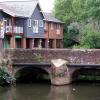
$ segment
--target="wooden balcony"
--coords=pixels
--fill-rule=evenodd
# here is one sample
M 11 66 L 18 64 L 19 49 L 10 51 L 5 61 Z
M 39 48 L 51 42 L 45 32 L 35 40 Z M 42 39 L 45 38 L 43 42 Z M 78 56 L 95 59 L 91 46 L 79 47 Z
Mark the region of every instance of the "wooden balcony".
M 14 34 L 18 34 L 19 35 L 23 33 L 23 27 L 17 26 L 15 26 L 14 29 Z M 12 30 L 12 26 L 6 26 L 5 29 L 5 34 L 10 34 L 11 36 Z

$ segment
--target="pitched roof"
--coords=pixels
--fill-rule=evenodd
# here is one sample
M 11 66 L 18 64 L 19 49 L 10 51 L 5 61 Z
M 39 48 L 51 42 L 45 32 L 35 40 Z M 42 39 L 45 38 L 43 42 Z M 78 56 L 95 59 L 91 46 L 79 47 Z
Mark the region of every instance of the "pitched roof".
M 6 13 L 15 17 L 31 17 L 32 14 L 34 10 L 38 3 L 38 0 L 29 0 L 31 1 L 27 0 L 29 1 L 12 1 L 0 2 L 0 10 L 1 10 Z
M 44 13 L 46 12 L 43 13 L 46 21 L 59 23 L 65 23 L 57 19 L 53 16 L 52 15 L 51 13 Z

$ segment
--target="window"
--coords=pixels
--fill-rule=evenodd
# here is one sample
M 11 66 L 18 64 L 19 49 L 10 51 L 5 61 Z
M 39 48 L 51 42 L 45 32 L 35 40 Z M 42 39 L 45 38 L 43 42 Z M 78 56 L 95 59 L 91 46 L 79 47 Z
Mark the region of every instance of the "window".
M 59 36 L 60 32 L 60 24 L 56 24 L 56 34 L 58 34 Z
M 51 30 L 53 30 L 53 23 L 51 23 L 50 26 Z
M 34 33 L 38 33 L 38 20 L 34 20 L 33 23 L 33 31 Z
M 5 30 L 4 28 L 5 33 L 10 32 L 11 32 L 11 27 L 12 29 L 11 24 L 11 19 L 6 19 L 4 20 L 4 24 Z
M 7 20 L 4 20 L 4 25 L 6 28 L 7 24 Z
M 40 20 L 39 23 L 39 27 L 43 27 L 43 20 Z
M 38 20 L 34 20 L 33 23 L 34 28 L 35 27 L 38 26 Z
M 11 26 L 11 19 L 8 19 L 4 20 L 4 25 L 7 26 Z
M 34 20 L 33 22 L 33 26 L 36 27 L 38 26 L 38 20 Z
M 56 29 L 59 30 L 60 30 L 60 24 L 56 24 Z
M 28 27 L 31 27 L 31 19 L 28 19 Z
M 7 26 L 9 26 L 9 20 L 7 20 Z

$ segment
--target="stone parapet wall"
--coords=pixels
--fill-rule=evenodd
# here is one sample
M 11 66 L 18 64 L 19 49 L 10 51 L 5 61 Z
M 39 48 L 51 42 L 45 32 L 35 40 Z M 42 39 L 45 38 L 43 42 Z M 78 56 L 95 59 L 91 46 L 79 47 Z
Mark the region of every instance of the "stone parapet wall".
M 5 56 L 10 55 L 11 55 L 11 60 L 12 58 L 13 63 L 50 63 L 52 59 L 63 59 L 67 60 L 70 64 L 100 64 L 100 50 L 98 49 L 9 49 L 5 50 Z

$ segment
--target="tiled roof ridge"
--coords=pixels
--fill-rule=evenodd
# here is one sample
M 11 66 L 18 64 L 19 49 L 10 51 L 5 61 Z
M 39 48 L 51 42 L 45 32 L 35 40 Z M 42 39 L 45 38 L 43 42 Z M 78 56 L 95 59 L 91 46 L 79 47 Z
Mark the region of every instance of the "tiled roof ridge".
M 43 13 L 45 17 L 46 22 L 47 21 L 60 23 L 65 23 L 55 17 L 52 13 L 44 12 Z
M 17 0 L 13 1 L 11 0 L 9 1 L 0 1 L 0 3 L 12 2 L 30 2 L 39 1 L 37 0 Z

